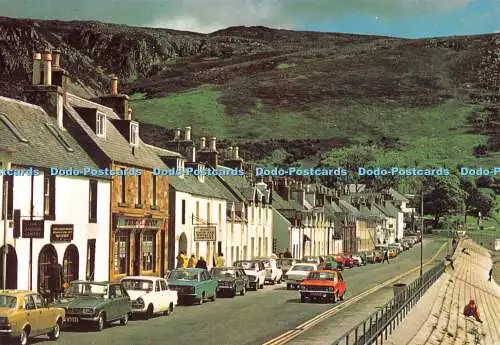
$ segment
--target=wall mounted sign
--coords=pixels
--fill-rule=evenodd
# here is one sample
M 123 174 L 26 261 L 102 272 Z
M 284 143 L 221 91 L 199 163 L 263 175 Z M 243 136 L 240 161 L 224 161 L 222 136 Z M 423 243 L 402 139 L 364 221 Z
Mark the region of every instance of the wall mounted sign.
M 50 241 L 53 242 L 71 242 L 73 239 L 74 229 L 74 225 L 72 224 L 55 224 L 51 225 L 51 232 Z
M 22 237 L 25 238 L 44 238 L 44 220 L 22 220 Z
M 126 217 L 118 216 L 116 220 L 116 229 L 141 229 L 158 230 L 161 228 L 163 221 L 162 219 L 145 218 L 135 217 Z
M 194 241 L 216 241 L 216 226 L 195 226 L 194 229 Z

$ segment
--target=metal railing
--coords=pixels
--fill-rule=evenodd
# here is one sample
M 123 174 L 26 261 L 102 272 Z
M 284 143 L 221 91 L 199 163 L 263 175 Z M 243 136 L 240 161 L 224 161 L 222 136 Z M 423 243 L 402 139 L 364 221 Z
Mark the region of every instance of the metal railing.
M 440 262 L 426 272 L 420 277 L 407 286 L 384 306 L 332 343 L 332 345 L 364 345 L 383 344 L 388 337 L 399 325 L 428 289 L 441 275 L 444 271 L 445 267 L 445 262 Z

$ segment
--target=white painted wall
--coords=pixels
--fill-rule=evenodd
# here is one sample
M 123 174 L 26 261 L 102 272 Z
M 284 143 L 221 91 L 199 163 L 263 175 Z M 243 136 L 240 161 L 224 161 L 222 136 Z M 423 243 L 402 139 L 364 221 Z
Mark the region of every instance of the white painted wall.
M 43 246 L 50 243 L 50 228 L 52 224 L 74 224 L 73 242 L 69 243 L 53 243 L 58 255 L 58 261 L 62 265 L 65 251 L 69 244 L 73 244 L 77 247 L 79 255 L 79 279 L 86 279 L 87 245 L 87 239 L 96 239 L 95 280 L 108 280 L 110 205 L 110 181 L 98 180 L 98 216 L 97 223 L 88 224 L 89 179 L 82 177 L 64 177 L 56 176 L 56 193 L 55 204 L 56 221 L 45 221 L 44 239 L 33 239 L 32 265 L 32 288 L 36 291 L 38 284 L 38 256 Z M 18 262 L 18 289 L 28 289 L 29 273 L 29 239 L 22 238 L 14 239 L 12 228 L 8 228 L 7 243 L 15 248 Z M 30 211 L 31 177 L 27 176 L 15 176 L 14 181 L 14 209 L 20 209 L 22 220 L 29 219 Z M 33 219 L 38 220 L 43 219 L 43 209 L 44 205 L 43 192 L 44 176 L 40 175 L 34 177 Z M 3 238 L 3 220 L 1 226 L 0 238 Z

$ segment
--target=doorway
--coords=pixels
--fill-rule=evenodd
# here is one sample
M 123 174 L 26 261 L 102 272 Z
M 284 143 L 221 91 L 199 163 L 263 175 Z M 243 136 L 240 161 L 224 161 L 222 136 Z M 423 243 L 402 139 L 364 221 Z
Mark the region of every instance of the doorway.
M 49 283 L 50 267 L 52 258 L 55 258 L 58 263 L 58 257 L 57 252 L 53 245 L 48 244 L 43 246 L 39 254 L 38 261 L 38 291 L 43 295 L 50 293 L 49 288 Z
M 184 232 L 180 234 L 178 242 L 178 253 L 183 252 L 187 255 L 187 237 L 185 233 Z
M 140 275 L 141 267 L 141 233 L 137 231 L 134 235 L 134 264 L 133 271 L 135 276 L 139 276 Z
M 67 248 L 64 254 L 63 261 L 63 272 L 64 282 L 68 283 L 75 280 L 79 280 L 79 255 L 78 250 L 76 246 L 71 243 Z
M 17 255 L 14 247 L 7 245 L 8 250 L 6 264 L 7 269 L 6 270 L 6 289 L 17 289 L 17 274 L 18 268 Z M 0 288 L 4 289 L 3 284 L 3 251 L 4 247 L 2 246 L 0 249 Z

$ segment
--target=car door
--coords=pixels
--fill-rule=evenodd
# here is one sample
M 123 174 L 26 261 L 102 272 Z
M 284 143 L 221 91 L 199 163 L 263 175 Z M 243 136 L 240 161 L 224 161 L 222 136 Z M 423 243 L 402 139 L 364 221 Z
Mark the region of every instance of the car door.
M 211 297 L 211 292 L 208 286 L 208 280 L 207 282 L 208 276 L 209 276 L 208 271 L 201 271 L 198 276 L 198 286 L 200 293 L 200 297 L 205 291 L 205 294 L 206 298 Z
M 171 300 L 172 300 L 170 291 L 168 288 L 167 282 L 163 279 L 159 279 L 159 282 L 161 290 L 161 295 L 160 297 L 162 301 L 161 304 L 162 304 L 164 309 L 162 310 L 167 310 L 169 307 Z M 175 306 L 175 301 L 173 301 L 173 302 Z
M 54 326 L 55 321 L 52 314 L 53 314 L 50 310 L 50 309 L 46 307 L 46 304 L 44 300 L 41 296 L 37 294 L 33 294 L 32 296 L 35 303 L 36 310 L 39 316 L 38 316 L 40 320 L 40 328 L 43 329 L 48 329 Z
M 116 320 L 121 314 L 120 306 L 121 298 L 121 291 L 119 288 L 116 284 L 113 284 L 109 286 L 109 297 L 106 310 L 107 319 L 110 320 Z
M 157 310 L 155 311 L 163 311 L 165 308 L 165 304 L 159 279 L 158 281 L 157 279 L 155 282 L 154 288 L 154 292 L 152 292 L 152 301 Z
M 43 327 L 43 322 L 41 318 L 41 310 L 36 308 L 36 305 L 32 294 L 25 296 L 24 306 L 26 318 L 31 327 L 31 334 L 36 335 L 41 334 L 40 332 Z
M 346 290 L 346 285 L 341 273 L 339 272 L 336 274 L 338 275 L 339 293 L 341 296 L 344 295 L 344 294 Z
M 118 284 L 117 287 L 121 291 L 122 299 L 120 306 L 121 306 L 121 314 L 122 316 L 126 314 L 131 312 L 131 300 L 129 295 L 125 288 L 120 284 Z

